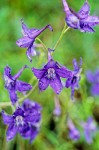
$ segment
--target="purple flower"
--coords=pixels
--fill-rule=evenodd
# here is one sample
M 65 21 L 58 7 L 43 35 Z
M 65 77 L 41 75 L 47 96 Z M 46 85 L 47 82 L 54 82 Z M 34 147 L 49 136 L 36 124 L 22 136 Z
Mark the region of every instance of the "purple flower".
M 17 100 L 17 96 L 16 91 L 22 92 L 23 93 L 24 92 L 32 89 L 32 86 L 29 84 L 25 82 L 23 82 L 17 79 L 21 76 L 21 75 L 24 69 L 28 67 L 26 66 L 25 66 L 21 69 L 20 70 L 18 73 L 13 76 L 11 74 L 11 68 L 7 66 L 6 66 L 4 70 L 4 77 L 5 83 L 5 87 L 8 91 L 10 96 L 10 98 L 13 104 L 15 104 Z
M 63 87 L 62 83 L 61 82 L 60 77 L 65 78 L 66 78 L 72 74 L 72 72 L 68 70 L 68 69 L 63 66 L 62 66 L 56 62 L 55 62 L 51 57 L 49 61 L 48 59 L 48 63 L 41 69 L 32 68 L 32 70 L 34 74 L 37 78 L 38 80 L 39 78 L 39 82 L 38 84 L 40 91 L 43 91 L 44 90 L 50 85 L 53 89 L 56 94 L 59 94 L 61 91 Z
M 93 28 L 95 26 L 99 24 L 99 17 L 97 16 L 92 16 L 88 15 L 90 14 L 90 7 L 87 0 L 85 2 L 81 9 L 80 9 L 78 13 L 77 13 L 70 8 L 69 7 L 66 1 L 67 0 L 61 0 L 63 1 L 64 9 L 64 10 L 66 14 L 66 22 L 69 27 L 80 30 L 82 32 L 95 32 Z
M 37 135 L 39 131 L 39 126 L 37 125 L 40 125 L 41 115 L 41 106 L 37 103 L 27 100 L 25 100 L 22 107 L 18 107 L 15 112 L 11 115 L 6 114 L 3 110 L 2 113 L 2 115 L 4 123 L 4 124 L 8 125 L 8 128 L 6 133 L 7 141 L 9 141 L 13 139 L 18 132 L 22 137 L 26 139 L 30 139 L 30 142 L 32 142 Z
M 80 63 L 78 64 L 75 58 L 73 61 L 74 69 L 74 71 L 72 71 L 72 76 L 68 77 L 67 81 L 66 82 L 66 88 L 72 87 L 71 88 L 71 99 L 73 99 L 75 89 L 78 89 L 79 87 L 80 75 L 82 70 L 81 65 L 82 67 L 82 58 L 80 58 Z
M 91 144 L 92 143 L 92 139 L 97 130 L 96 124 L 95 123 L 92 117 L 89 117 L 87 121 L 88 122 L 81 123 L 82 127 L 83 125 L 84 131 L 84 132 L 87 143 Z
M 24 23 L 22 19 L 21 21 L 22 25 L 22 29 L 23 37 L 21 39 L 17 40 L 16 44 L 20 47 L 25 48 L 27 48 L 27 50 L 26 54 L 30 61 L 31 63 L 32 61 L 31 55 L 32 56 L 34 56 L 35 50 L 34 49 L 34 45 L 33 45 L 36 38 L 38 36 L 46 29 L 48 28 L 52 31 L 53 31 L 52 27 L 49 25 L 46 26 L 41 29 L 31 28 L 30 30 Z
M 99 96 L 99 70 L 95 70 L 97 71 L 94 73 L 90 71 L 87 71 L 86 76 L 88 81 L 92 84 L 91 89 L 91 94 L 94 96 Z
M 80 139 L 80 132 L 79 131 L 75 126 L 72 121 L 72 120 L 69 119 L 68 122 L 69 134 L 69 138 L 75 141 Z
M 55 106 L 53 113 L 55 116 L 59 117 L 61 114 L 61 108 L 60 103 L 58 97 L 55 96 L 54 100 Z

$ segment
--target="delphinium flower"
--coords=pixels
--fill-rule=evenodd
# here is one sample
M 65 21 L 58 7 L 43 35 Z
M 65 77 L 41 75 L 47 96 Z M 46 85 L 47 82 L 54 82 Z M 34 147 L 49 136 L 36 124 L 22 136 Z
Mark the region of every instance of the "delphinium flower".
M 90 7 L 87 0 L 85 2 L 81 9 L 77 13 L 70 8 L 69 7 L 66 0 L 61 0 L 63 1 L 64 9 L 64 10 L 66 14 L 66 22 L 69 27 L 80 30 L 82 32 L 95 32 L 93 28 L 95 26 L 99 24 L 99 17 L 97 16 L 92 16 L 88 15 L 90 14 Z
M 80 76 L 82 70 L 81 65 L 82 67 L 82 58 L 80 58 L 80 60 L 79 65 L 76 60 L 76 59 L 73 60 L 74 70 L 73 72 L 72 70 L 72 75 L 71 77 L 70 75 L 66 81 L 66 88 L 69 88 L 70 86 L 71 90 L 71 99 L 75 98 L 74 97 L 74 93 L 75 89 L 78 89 L 79 87 L 79 82 L 81 77 Z
M 68 78 L 68 76 L 69 76 L 73 73 L 65 67 L 61 65 L 57 62 L 52 59 L 51 55 L 48 54 L 48 63 L 41 69 L 37 69 L 33 67 L 32 70 L 34 74 L 37 78 L 38 80 L 39 78 L 39 84 L 38 82 L 39 90 L 41 91 L 45 90 L 49 85 L 51 86 L 56 94 L 59 94 L 61 91 L 63 87 L 60 77 L 64 78 Z M 50 52 L 50 49 L 49 50 Z
M 39 132 L 39 128 L 38 123 L 40 126 L 41 114 L 41 106 L 37 103 L 27 100 L 25 100 L 22 106 L 18 107 L 12 115 L 10 115 L 6 114 L 3 110 L 2 113 L 2 115 L 4 123 L 4 124 L 8 125 L 8 128 L 6 134 L 7 141 L 9 141 L 13 139 L 16 135 L 18 132 L 23 138 L 31 140 L 30 141 L 30 143 L 33 141 L 38 134 Z
M 68 122 L 67 127 L 68 125 L 69 133 L 69 138 L 75 141 L 80 139 L 80 133 L 78 129 L 76 128 L 71 119 L 69 119 Z
M 21 21 L 22 25 L 22 29 L 23 37 L 21 39 L 17 40 L 16 44 L 20 47 L 25 48 L 27 48 L 26 54 L 30 61 L 31 63 L 32 61 L 32 56 L 34 56 L 34 42 L 37 36 L 39 36 L 44 30 L 48 28 L 52 31 L 53 30 L 51 26 L 49 25 L 46 26 L 41 29 L 31 28 L 30 30 L 23 21 L 23 18 Z
M 17 96 L 16 91 L 18 91 L 22 93 L 23 93 L 32 89 L 32 86 L 29 84 L 25 82 L 23 82 L 17 79 L 21 76 L 21 75 L 25 68 L 27 68 L 27 66 L 22 67 L 19 71 L 18 73 L 13 76 L 11 74 L 11 68 L 8 66 L 7 65 L 4 69 L 4 73 L 5 87 L 8 91 L 10 96 L 10 98 L 12 102 L 12 104 L 15 104 L 17 100 Z
M 87 121 L 88 122 L 82 122 L 81 125 L 83 126 L 84 130 L 85 138 L 87 143 L 91 144 L 93 140 L 93 138 L 97 130 L 97 127 L 92 117 L 89 117 Z
M 86 76 L 88 81 L 92 84 L 91 86 L 91 90 L 90 90 L 92 95 L 95 96 L 99 96 L 99 69 L 95 71 L 97 72 L 94 73 L 91 71 L 90 70 L 86 72 Z

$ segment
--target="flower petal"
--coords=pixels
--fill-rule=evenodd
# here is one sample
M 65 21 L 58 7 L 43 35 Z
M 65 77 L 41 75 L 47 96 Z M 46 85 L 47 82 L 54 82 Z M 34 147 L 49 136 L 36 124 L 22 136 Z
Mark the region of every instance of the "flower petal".
M 87 24 L 91 27 L 93 27 L 99 24 L 99 17 L 97 16 L 88 16 L 87 18 L 82 21 L 86 23 L 84 24 Z
M 29 84 L 28 83 L 17 80 L 16 83 L 16 89 L 20 92 L 28 91 L 32 89 L 32 86 Z
M 33 113 L 34 112 L 30 113 L 24 117 L 25 122 L 29 122 L 33 124 L 38 123 L 41 119 L 41 115 L 40 111 L 38 112 L 36 111 Z
M 69 131 L 69 135 L 70 139 L 74 140 L 76 140 L 74 141 L 79 140 L 80 136 L 80 135 L 79 131 L 75 128 L 74 129 Z
M 22 28 L 22 32 L 24 36 L 28 36 L 29 29 L 28 28 L 24 22 L 22 18 L 21 20 Z
M 66 88 L 69 88 L 71 85 L 72 78 L 68 78 L 66 81 Z
M 44 67 L 45 69 L 54 68 L 56 67 L 57 62 L 56 62 L 52 59 L 51 58 L 49 62 L 48 60 L 48 62 Z
M 50 81 L 50 85 L 53 89 L 56 94 L 59 94 L 61 91 L 63 87 L 60 79 L 59 75 L 55 75 L 57 76 L 52 80 Z
M 33 101 L 28 100 L 30 99 L 25 99 L 22 105 L 23 108 L 26 114 L 27 110 L 29 113 L 37 112 L 35 111 L 40 111 L 41 109 L 41 108 L 40 104 L 37 103 Z
M 87 18 L 90 12 L 90 7 L 88 3 L 89 2 L 85 2 L 84 4 L 78 13 L 78 15 L 80 19 L 84 19 Z
M 24 112 L 22 108 L 20 107 L 19 106 L 13 114 L 13 117 L 20 116 L 24 117 L 22 116 L 24 116 Z
M 74 69 L 75 71 L 79 70 L 79 67 L 76 59 L 73 59 L 73 63 Z
M 9 141 L 13 139 L 17 133 L 18 131 L 17 127 L 13 124 L 10 124 L 7 130 L 6 137 L 7 135 L 7 141 Z
M 4 77 L 5 79 L 7 75 L 9 78 L 12 78 L 11 72 L 11 68 L 8 66 L 7 65 L 4 69 Z
M 34 39 L 38 36 L 45 30 L 48 28 L 52 31 L 54 30 L 52 29 L 51 25 L 48 25 L 40 29 L 33 28 L 29 30 L 31 32 L 28 32 L 28 36 L 33 39 Z
M 29 138 L 31 134 L 31 128 L 26 122 L 24 125 L 19 128 L 20 135 L 25 138 Z
M 74 71 L 79 71 L 79 70 L 82 66 L 82 58 L 80 56 L 80 62 L 78 64 L 76 59 L 73 59 L 73 61 Z
M 68 5 L 66 1 L 67 0 L 62 0 L 64 8 L 64 10 L 67 16 L 68 15 L 70 14 L 70 10 Z
M 85 128 L 84 132 L 87 143 L 90 143 L 88 144 L 92 143 L 92 138 L 90 134 L 90 131 L 86 129 Z
M 19 78 L 24 70 L 25 69 L 29 67 L 26 65 L 24 65 L 18 72 L 18 73 L 13 76 L 13 80 L 15 80 Z
M 16 41 L 16 44 L 20 47 L 24 48 L 28 48 L 32 43 L 33 45 L 34 39 L 30 39 L 30 38 L 25 36 Z
M 58 75 L 63 78 L 67 78 L 71 76 L 72 72 L 66 68 L 64 67 L 60 67 L 62 68 L 56 68 L 55 70 Z
M 39 86 L 38 84 L 40 91 L 46 90 L 45 89 L 49 86 L 50 80 L 45 77 L 41 78 L 39 81 Z
M 32 56 L 36 56 L 37 54 L 37 53 L 34 47 L 32 47 L 34 46 L 30 47 L 27 49 L 26 54 L 27 56 L 30 61 L 31 63 L 32 61 L 31 55 Z
M 80 22 L 80 31 L 83 32 L 91 32 L 89 33 L 93 32 L 91 33 L 95 32 L 93 28 L 90 26 L 89 25 L 89 24 L 83 21 L 84 22 Z
M 46 71 L 45 69 L 40 69 L 32 68 L 32 71 L 34 74 L 38 79 L 42 78 L 42 77 Z
M 16 103 L 17 99 L 17 95 L 15 89 L 9 89 L 9 93 L 10 97 L 11 100 L 13 105 Z
M 13 120 L 12 116 L 11 116 L 7 114 L 3 111 L 2 110 L 2 115 L 4 124 L 9 124 L 13 122 Z
M 34 126 L 31 127 L 31 133 L 30 142 L 31 144 L 34 139 L 35 139 L 39 132 L 39 128 L 38 128 Z

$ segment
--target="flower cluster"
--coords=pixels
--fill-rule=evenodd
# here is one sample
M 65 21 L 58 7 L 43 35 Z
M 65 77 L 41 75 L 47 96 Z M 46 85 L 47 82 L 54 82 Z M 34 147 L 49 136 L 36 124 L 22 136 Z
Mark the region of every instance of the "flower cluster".
M 72 70 L 68 69 L 67 67 L 62 65 L 53 59 L 52 54 L 52 50 L 54 53 L 54 50 L 48 49 L 48 58 L 47 62 L 42 69 L 38 69 L 33 66 L 32 68 L 31 68 L 26 65 L 24 66 L 14 75 L 11 74 L 11 69 L 8 65 L 4 69 L 4 73 L 5 87 L 8 91 L 11 101 L 15 108 L 15 110 L 12 115 L 9 115 L 2 111 L 2 115 L 4 123 L 4 124 L 8 125 L 7 134 L 6 132 L 7 140 L 7 141 L 12 140 L 18 132 L 23 138 L 29 139 L 31 143 L 37 135 L 39 131 L 41 118 L 41 107 L 38 103 L 31 101 L 28 99 L 24 100 L 23 104 L 21 105 L 18 103 L 20 102 L 17 93 L 18 92 L 25 94 L 27 93 L 25 92 L 32 90 L 32 86 L 28 83 L 19 80 L 19 78 L 24 70 L 27 68 L 27 69 L 31 69 L 34 74 L 38 80 L 38 86 L 40 91 L 42 91 L 46 90 L 49 85 L 53 89 L 56 94 L 60 94 L 60 93 L 64 87 L 67 88 L 71 88 L 71 99 L 75 98 L 74 97 L 74 91 L 79 88 L 79 84 L 82 68 L 82 58 L 80 58 L 80 62 L 78 63 L 76 59 L 73 59 L 73 65 L 74 69 Z M 82 32 L 94 32 L 93 27 L 98 24 L 99 24 L 99 17 L 89 15 L 90 9 L 88 2 L 86 1 L 78 13 L 74 12 L 68 5 L 66 1 L 67 0 L 63 0 L 64 9 L 66 13 L 66 22 L 68 26 L 75 29 L 79 29 Z M 30 62 L 32 62 L 32 57 L 36 55 L 37 53 L 35 49 L 35 42 L 37 37 L 44 31 L 48 28 L 52 31 L 53 31 L 52 27 L 49 24 L 44 27 L 40 29 L 34 28 L 28 28 L 24 22 L 22 18 L 21 20 L 23 37 L 17 40 L 16 44 L 20 47 L 23 48 L 27 48 L 26 55 Z M 83 126 L 85 130 L 85 135 L 86 139 L 89 143 L 91 142 L 90 133 L 91 132 L 96 130 L 96 127 L 92 124 L 91 126 L 92 120 L 93 119 L 88 119 L 88 122 L 83 124 Z M 80 134 L 79 132 L 74 125 L 72 121 L 69 120 L 68 124 L 69 132 L 70 130 L 69 137 L 72 139 L 76 140 L 80 138 Z M 56 107 L 54 113 L 55 115 L 59 116 L 61 113 L 59 105 L 56 100 Z M 94 76 L 88 75 L 89 81 L 93 83 L 94 78 L 98 81 L 96 78 L 97 75 Z M 66 80 L 63 86 L 63 83 L 62 78 L 63 78 L 67 79 Z M 93 88 L 97 87 L 97 83 L 95 83 Z
M 99 17 L 95 16 L 91 16 L 89 15 L 90 13 L 90 7 L 87 0 L 85 2 L 81 9 L 80 8 L 79 12 L 76 13 L 75 11 L 70 8 L 69 7 L 66 1 L 67 0 L 61 0 L 63 1 L 64 9 L 64 10 L 66 14 L 66 22 L 68 26 L 74 29 L 77 29 L 81 31 L 82 32 L 95 32 L 93 28 L 95 26 L 99 24 Z
M 7 114 L 3 111 L 2 113 L 4 124 L 8 125 L 7 134 L 6 132 L 7 140 L 7 141 L 12 140 L 17 133 L 19 133 L 23 138 L 30 139 L 30 142 L 32 142 L 35 137 L 36 137 L 39 131 L 40 122 L 41 118 L 41 107 L 38 103 L 30 101 L 31 100 L 26 99 L 23 103 L 22 106 L 19 106 L 12 115 L 9 115 Z

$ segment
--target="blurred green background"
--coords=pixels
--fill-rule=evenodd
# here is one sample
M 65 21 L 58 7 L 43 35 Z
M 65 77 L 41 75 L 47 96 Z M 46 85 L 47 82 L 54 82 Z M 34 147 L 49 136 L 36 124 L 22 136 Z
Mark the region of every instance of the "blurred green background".
M 81 33 L 80 31 L 71 29 L 65 34 L 61 42 L 57 48 L 53 56 L 55 60 L 64 65 L 70 69 L 73 69 L 72 64 L 73 58 L 76 58 L 79 62 L 79 58 L 82 57 L 83 61 L 83 68 L 82 77 L 80 83 L 80 89 L 75 93 L 76 101 L 75 103 L 72 103 L 70 99 L 70 89 L 64 89 L 61 93 L 59 97 L 62 112 L 60 117 L 56 118 L 53 114 L 54 106 L 54 99 L 55 95 L 50 87 L 45 91 L 38 94 L 38 88 L 36 88 L 29 98 L 38 102 L 42 105 L 43 108 L 42 113 L 43 119 L 40 133 L 31 146 L 28 141 L 23 140 L 19 135 L 12 141 L 7 144 L 5 135 L 6 131 L 6 127 L 2 121 L 2 117 L 0 117 L 0 150 L 99 150 L 99 133 L 97 133 L 95 138 L 92 144 L 88 145 L 85 140 L 83 135 L 82 128 L 80 128 L 82 134 L 81 139 L 77 142 L 71 141 L 68 137 L 68 133 L 66 123 L 66 118 L 67 112 L 73 120 L 86 120 L 90 116 L 94 115 L 92 116 L 96 119 L 97 125 L 99 120 L 99 97 L 95 98 L 91 96 L 89 90 L 90 86 L 86 80 L 85 73 L 88 69 L 95 70 L 99 65 L 99 26 L 95 27 L 96 32 L 92 34 L 88 33 Z M 53 28 L 53 33 L 48 30 L 44 31 L 39 37 L 44 43 L 48 48 L 53 48 L 59 37 L 64 26 L 65 22 L 65 14 L 63 10 L 62 0 L 0 0 L 0 62 L 0 102 L 8 102 L 10 101 L 7 90 L 4 89 L 3 73 L 4 67 L 8 64 L 12 69 L 12 74 L 14 74 L 25 64 L 39 68 L 48 61 L 43 52 L 41 48 L 37 49 L 39 50 L 41 55 L 33 58 L 32 65 L 29 61 L 26 56 L 26 49 L 19 48 L 16 44 L 16 40 L 22 37 L 21 30 L 21 26 L 20 19 L 23 18 L 25 23 L 30 27 L 41 28 L 47 24 L 51 24 Z M 89 0 L 91 8 L 91 14 L 99 16 L 99 0 Z M 69 6 L 71 6 L 74 10 L 78 11 L 84 3 L 84 0 L 68 0 Z M 23 73 L 20 79 L 24 81 L 29 82 L 34 74 L 27 68 Z M 1 111 L 3 108 L 7 113 L 11 113 L 12 111 L 10 107 L 0 107 Z M 33 85 L 36 81 L 36 77 L 33 83 Z

